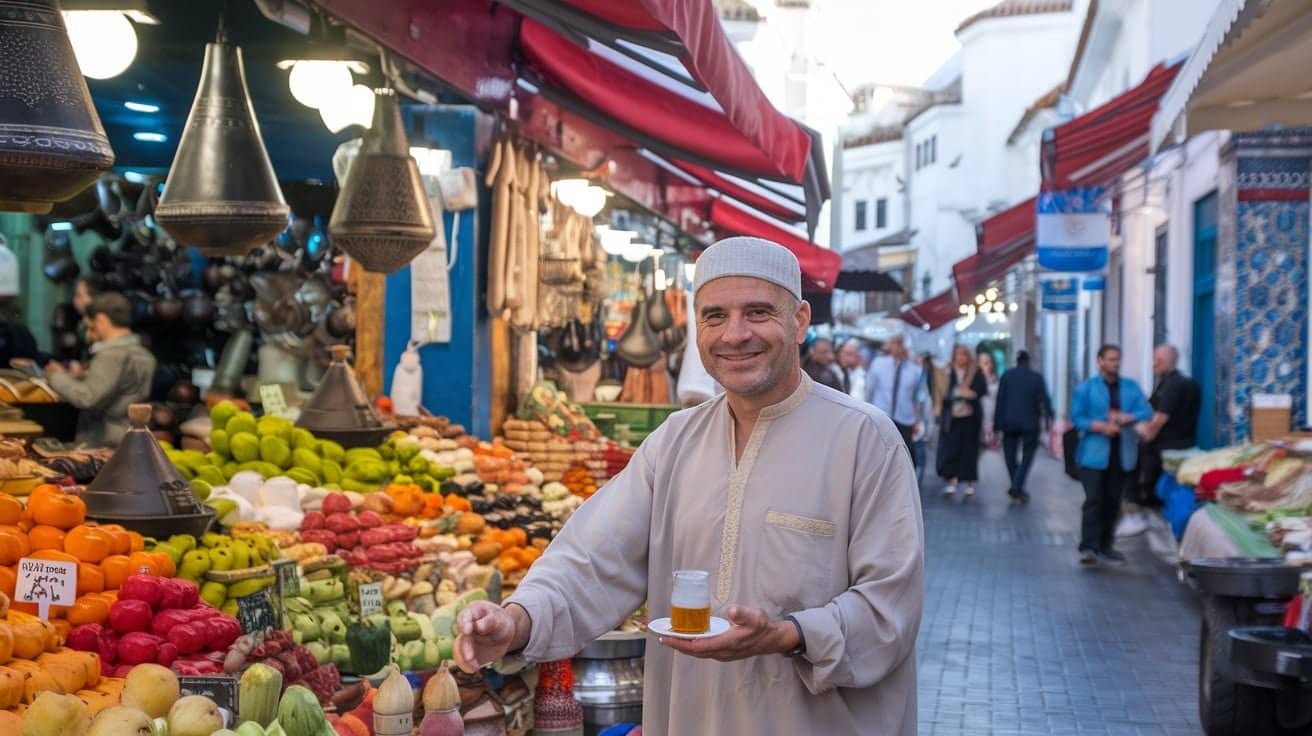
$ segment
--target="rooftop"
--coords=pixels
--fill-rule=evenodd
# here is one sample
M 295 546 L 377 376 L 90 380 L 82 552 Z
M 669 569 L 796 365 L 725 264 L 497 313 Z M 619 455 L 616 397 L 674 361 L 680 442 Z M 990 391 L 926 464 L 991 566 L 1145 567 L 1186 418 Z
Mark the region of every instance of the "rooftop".
M 1067 84 L 1063 81 L 1034 101 L 1025 111 L 1007 139 L 1008 144 L 1013 144 L 1023 132 L 1028 125 L 1042 110 L 1055 107 L 1067 90 Z
M 973 25 L 985 20 L 1010 17 L 1069 12 L 1073 9 L 1073 0 L 1003 0 L 996 5 L 971 16 L 961 23 L 955 31 L 958 35 Z

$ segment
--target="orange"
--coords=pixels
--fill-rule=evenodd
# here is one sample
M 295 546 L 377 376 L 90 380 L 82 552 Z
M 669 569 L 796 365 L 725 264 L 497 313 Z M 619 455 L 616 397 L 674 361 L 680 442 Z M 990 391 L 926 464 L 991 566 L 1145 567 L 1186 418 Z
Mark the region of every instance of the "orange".
M 8 525 L 12 525 L 17 523 L 21 517 L 23 510 L 22 504 L 12 495 L 5 493 L 0 493 L 0 524 Z
M 0 566 L 0 591 L 12 599 L 15 594 L 17 574 L 16 564 L 7 566 Z
M 105 524 L 97 527 L 102 531 L 110 535 L 114 543 L 114 549 L 110 554 L 126 555 L 133 551 L 131 545 L 132 542 L 131 535 L 125 528 L 117 524 Z
M 101 563 L 101 567 L 104 577 L 104 587 L 108 590 L 117 590 L 125 578 L 137 572 L 129 556 L 116 554 L 105 558 Z
M 104 623 L 107 619 L 110 604 L 100 597 L 93 595 L 85 595 L 78 598 L 70 609 L 68 615 L 68 622 L 74 626 L 94 623 Z
M 167 553 L 161 552 L 148 552 L 147 554 L 156 561 L 155 574 L 164 577 L 174 577 L 176 574 L 176 567 Z
M 28 533 L 30 547 L 33 552 L 41 550 L 56 550 L 62 552 L 65 538 L 65 532 L 52 526 L 46 525 L 36 525 Z
M 101 561 L 114 552 L 115 544 L 114 538 L 108 533 L 97 527 L 82 524 L 70 529 L 64 539 L 64 550 L 73 555 L 83 562 L 96 563 Z
M 133 531 L 129 531 L 128 534 L 130 542 L 129 547 L 129 552 L 125 552 L 120 554 L 129 554 L 135 552 L 139 552 L 143 551 L 145 546 L 144 539 L 141 534 Z
M 129 556 L 130 564 L 130 570 L 129 575 L 135 575 L 143 572 L 142 568 L 145 568 L 145 574 L 158 575 L 160 574 L 157 560 L 153 557 L 151 553 L 141 552 L 134 552 Z
M 26 535 L 20 532 L 16 534 L 8 531 L 0 531 L 0 565 L 16 564 L 22 557 L 30 551 Z
M 47 493 L 29 498 L 29 507 L 37 524 L 48 525 L 67 530 L 84 523 L 86 514 L 86 507 L 81 498 L 67 493 Z
M 102 592 L 105 587 L 105 575 L 102 569 L 96 564 L 84 562 L 78 562 L 77 595 Z
M 72 555 L 65 552 L 53 549 L 42 549 L 31 553 L 29 557 L 35 559 L 50 561 L 67 562 L 75 565 L 79 563 L 78 559 Z

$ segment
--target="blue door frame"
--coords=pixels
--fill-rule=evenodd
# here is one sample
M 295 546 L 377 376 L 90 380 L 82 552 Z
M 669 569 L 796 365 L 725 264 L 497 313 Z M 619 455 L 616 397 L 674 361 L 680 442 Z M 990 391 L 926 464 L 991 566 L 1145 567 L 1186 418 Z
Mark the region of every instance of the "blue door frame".
M 1216 377 L 1215 300 L 1218 196 L 1214 192 L 1196 201 L 1193 208 L 1193 230 L 1194 234 L 1192 374 L 1201 387 L 1201 403 L 1196 434 L 1197 445 L 1208 450 L 1215 446 L 1216 438 Z

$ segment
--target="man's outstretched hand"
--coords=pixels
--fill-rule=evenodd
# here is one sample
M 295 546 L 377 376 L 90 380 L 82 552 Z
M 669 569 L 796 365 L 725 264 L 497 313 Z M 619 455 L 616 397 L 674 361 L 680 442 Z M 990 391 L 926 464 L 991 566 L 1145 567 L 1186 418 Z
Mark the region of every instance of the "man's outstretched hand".
M 527 613 L 518 605 L 501 607 L 486 601 L 474 601 L 464 608 L 457 619 L 457 635 L 453 652 L 456 663 L 465 672 L 472 673 L 504 657 L 507 653 L 521 649 L 527 644 L 530 627 L 530 622 Z
M 673 649 L 691 656 L 725 662 L 770 654 L 780 654 L 791 651 L 799 644 L 796 626 L 787 620 L 773 621 L 763 609 L 734 605 L 726 611 L 731 628 L 723 634 L 702 639 L 686 640 L 669 637 L 660 637 L 659 642 Z

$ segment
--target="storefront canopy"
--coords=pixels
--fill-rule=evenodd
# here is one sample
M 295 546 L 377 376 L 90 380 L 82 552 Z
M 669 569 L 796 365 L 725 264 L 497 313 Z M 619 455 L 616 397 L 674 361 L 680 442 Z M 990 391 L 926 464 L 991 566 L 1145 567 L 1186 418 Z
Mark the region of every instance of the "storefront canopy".
M 842 256 L 834 251 L 815 245 L 800 235 L 782 226 L 771 222 L 766 217 L 730 203 L 723 199 L 715 199 L 711 207 L 711 219 L 713 227 L 721 234 L 760 237 L 780 244 L 788 248 L 798 259 L 803 274 L 803 290 L 807 292 L 830 292 L 835 288 L 842 262 Z
M 1068 122 L 1045 131 L 1042 146 L 1042 177 L 1044 191 L 1106 184 L 1149 157 L 1150 127 L 1162 97 L 1182 67 L 1181 61 L 1170 65 L 1160 64 L 1152 69 L 1141 84 L 1104 104 Z
M 1168 143 L 1174 131 L 1185 135 L 1207 130 L 1256 130 L 1273 123 L 1291 127 L 1312 125 L 1312 98 L 1308 94 L 1307 70 L 1312 67 L 1312 46 L 1306 40 L 1312 32 L 1312 5 L 1304 0 L 1220 0 L 1201 40 L 1164 97 L 1151 129 L 1151 142 L 1154 148 Z
M 959 309 L 959 303 L 952 288 L 950 288 L 940 293 L 916 304 L 904 306 L 898 316 L 904 321 L 914 327 L 928 331 L 937 329 L 961 316 Z
M 1031 198 L 983 221 L 977 228 L 977 252 L 955 264 L 953 270 L 956 293 L 960 300 L 965 301 L 984 291 L 991 283 L 1001 280 L 1007 273 L 1035 251 L 1035 238 L 1036 198 Z
M 313 4 L 379 42 L 478 103 L 508 114 L 514 97 L 525 122 L 520 131 L 583 168 L 594 168 L 612 159 L 616 150 L 645 148 L 716 171 L 750 179 L 759 177 L 799 188 L 809 226 L 813 228 L 829 189 L 818 135 L 772 108 L 721 28 L 711 0 L 574 0 L 570 2 L 461 0 L 378 2 L 371 0 L 312 0 Z M 682 225 L 687 211 L 670 211 L 663 189 L 669 176 L 655 164 L 631 162 L 629 189 L 614 185 L 622 194 Z

